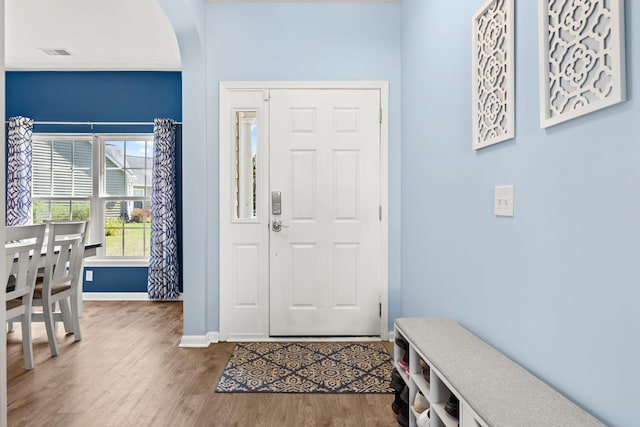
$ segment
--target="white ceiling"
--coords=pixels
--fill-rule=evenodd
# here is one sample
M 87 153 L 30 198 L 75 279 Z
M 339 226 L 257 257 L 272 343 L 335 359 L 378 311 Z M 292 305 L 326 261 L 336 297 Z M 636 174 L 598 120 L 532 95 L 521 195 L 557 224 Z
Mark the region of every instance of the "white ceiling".
M 175 34 L 165 14 L 155 0 L 5 0 L 5 65 L 8 70 L 179 70 L 181 66 L 178 44 Z M 283 0 L 292 2 L 322 2 L 335 3 L 358 2 L 396 2 L 401 0 Z M 72 56 L 50 56 L 39 49 L 64 49 L 71 52 Z M 211 2 L 224 1 L 259 1 L 268 2 L 281 0 L 207 0 Z
M 175 34 L 165 14 L 155 0 L 5 0 L 5 61 L 7 70 L 181 70 L 178 44 Z M 49 56 L 39 48 L 54 49 L 67 49 L 73 56 Z

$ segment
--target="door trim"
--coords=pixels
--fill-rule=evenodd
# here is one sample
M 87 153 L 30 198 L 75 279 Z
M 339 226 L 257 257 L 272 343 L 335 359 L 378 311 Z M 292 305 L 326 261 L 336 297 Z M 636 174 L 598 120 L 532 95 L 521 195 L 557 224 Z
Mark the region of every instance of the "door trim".
M 225 220 L 231 211 L 230 200 L 227 196 L 230 185 L 228 158 L 229 148 L 224 143 L 230 141 L 231 135 L 228 117 L 230 109 L 234 108 L 231 104 L 232 93 L 251 92 L 261 93 L 268 102 L 268 91 L 274 89 L 307 89 L 326 90 L 339 89 L 362 90 L 380 90 L 381 115 L 380 136 L 380 191 L 379 198 L 381 207 L 380 262 L 382 279 L 379 298 L 381 306 L 380 327 L 380 340 L 388 339 L 388 175 L 388 140 L 389 136 L 388 117 L 388 81 L 310 81 L 306 82 L 256 81 L 228 81 L 219 83 L 219 226 L 220 231 L 219 250 L 219 292 L 220 337 L 221 341 L 237 341 L 270 339 L 268 323 L 262 330 L 234 332 L 230 310 L 232 301 L 229 265 L 226 254 L 231 243 L 229 230 L 233 223 Z M 267 200 L 268 185 L 263 185 L 260 191 L 263 200 Z M 259 174 L 263 177 L 269 177 L 269 170 L 264 170 Z M 269 216 L 263 214 L 261 220 L 269 224 Z M 263 145 L 268 148 L 269 144 L 268 139 Z M 266 304 L 268 322 L 268 298 Z M 267 163 L 263 168 L 268 169 Z M 263 136 L 269 132 L 263 132 Z M 260 316 L 265 317 L 263 312 Z

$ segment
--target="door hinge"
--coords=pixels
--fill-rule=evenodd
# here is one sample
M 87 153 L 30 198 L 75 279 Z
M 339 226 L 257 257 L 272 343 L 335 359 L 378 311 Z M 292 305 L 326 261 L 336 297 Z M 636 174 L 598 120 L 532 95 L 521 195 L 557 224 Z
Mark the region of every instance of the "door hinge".
M 382 108 L 380 108 L 379 113 L 379 123 L 382 123 L 383 116 L 383 112 Z
M 383 206 L 379 205 L 379 220 L 382 221 L 382 207 Z
M 379 317 L 382 317 L 382 305 L 383 304 L 379 303 Z

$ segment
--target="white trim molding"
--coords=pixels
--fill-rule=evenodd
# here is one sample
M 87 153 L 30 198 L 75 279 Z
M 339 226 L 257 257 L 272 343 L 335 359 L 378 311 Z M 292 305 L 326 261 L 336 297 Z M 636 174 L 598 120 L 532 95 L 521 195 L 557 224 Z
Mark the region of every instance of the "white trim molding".
M 132 259 L 120 258 L 116 259 L 100 258 L 91 257 L 85 259 L 84 267 L 127 267 L 148 268 L 149 264 L 149 259 Z
M 472 18 L 472 123 L 473 137 L 472 146 L 475 150 L 510 139 L 515 138 L 515 113 L 514 26 L 514 0 L 488 0 Z
M 205 335 L 183 335 L 180 342 L 179 347 L 184 348 L 205 348 L 212 344 L 218 343 L 220 340 L 220 336 L 219 332 L 209 332 Z
M 539 36 L 540 122 L 543 129 L 613 105 L 626 100 L 625 61 L 624 0 L 594 0 L 587 2 L 580 2 L 539 0 Z

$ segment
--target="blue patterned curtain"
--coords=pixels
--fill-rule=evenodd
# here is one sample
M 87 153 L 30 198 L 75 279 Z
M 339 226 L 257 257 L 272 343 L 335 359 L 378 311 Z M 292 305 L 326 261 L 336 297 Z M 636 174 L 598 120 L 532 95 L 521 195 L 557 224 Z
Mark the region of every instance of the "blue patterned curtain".
M 150 260 L 148 278 L 148 290 L 149 298 L 153 300 L 165 300 L 174 299 L 179 296 L 179 282 L 176 207 L 175 138 L 175 123 L 169 119 L 154 119 L 154 142 L 152 176 L 151 211 L 151 235 Z
M 19 116 L 10 118 L 8 124 L 7 163 L 6 226 L 13 226 L 29 224 L 31 220 L 30 212 L 32 203 L 31 198 L 32 172 L 32 142 L 33 120 Z

